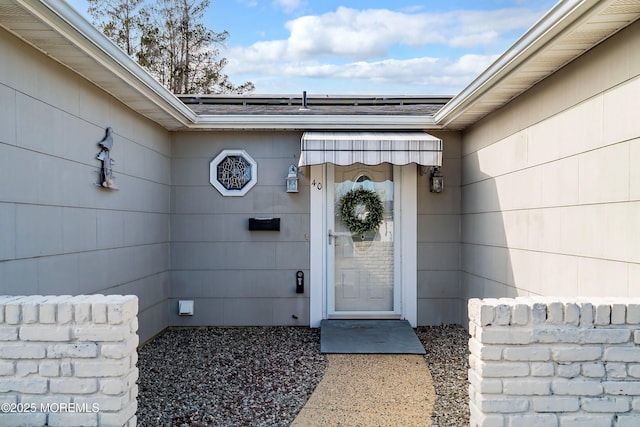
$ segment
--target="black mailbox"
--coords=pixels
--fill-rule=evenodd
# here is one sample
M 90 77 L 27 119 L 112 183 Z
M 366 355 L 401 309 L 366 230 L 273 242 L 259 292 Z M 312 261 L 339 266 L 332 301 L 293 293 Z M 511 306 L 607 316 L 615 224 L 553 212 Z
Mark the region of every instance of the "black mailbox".
M 280 218 L 249 218 L 249 230 L 254 231 L 264 230 L 267 231 L 280 231 Z

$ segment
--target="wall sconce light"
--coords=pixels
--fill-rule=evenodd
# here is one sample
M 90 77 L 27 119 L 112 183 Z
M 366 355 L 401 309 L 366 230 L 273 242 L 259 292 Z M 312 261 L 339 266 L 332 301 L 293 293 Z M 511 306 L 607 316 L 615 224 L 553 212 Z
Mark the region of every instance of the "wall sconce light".
M 441 193 L 444 188 L 444 179 L 440 172 L 440 167 L 434 167 L 431 169 L 430 182 L 430 192 L 437 193 Z
M 298 193 L 298 167 L 291 163 L 288 170 L 288 175 L 286 178 L 286 183 L 287 193 Z

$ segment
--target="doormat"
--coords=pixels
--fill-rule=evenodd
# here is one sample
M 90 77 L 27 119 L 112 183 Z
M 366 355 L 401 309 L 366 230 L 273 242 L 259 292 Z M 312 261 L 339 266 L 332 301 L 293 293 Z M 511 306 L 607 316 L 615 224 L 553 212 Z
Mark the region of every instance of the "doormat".
M 321 320 L 321 353 L 360 354 L 426 354 L 426 351 L 408 321 L 404 320 Z

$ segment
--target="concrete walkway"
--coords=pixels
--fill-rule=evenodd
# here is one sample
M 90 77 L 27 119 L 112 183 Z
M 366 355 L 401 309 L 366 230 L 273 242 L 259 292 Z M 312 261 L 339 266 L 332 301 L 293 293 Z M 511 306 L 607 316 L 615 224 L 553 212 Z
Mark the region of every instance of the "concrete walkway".
M 290 426 L 296 427 L 337 426 L 359 427 L 390 426 L 432 426 L 431 415 L 436 397 L 432 378 L 423 355 L 348 354 L 327 354 L 328 365 L 323 378 L 307 403 Z

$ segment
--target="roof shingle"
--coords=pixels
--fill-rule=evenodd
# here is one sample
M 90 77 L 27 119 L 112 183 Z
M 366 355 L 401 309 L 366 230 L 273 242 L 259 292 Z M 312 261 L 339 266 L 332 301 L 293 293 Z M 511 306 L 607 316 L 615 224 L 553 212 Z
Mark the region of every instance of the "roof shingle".
M 179 98 L 192 110 L 197 114 L 202 116 L 213 115 L 386 115 L 409 116 L 432 116 L 440 110 L 451 98 L 450 96 L 438 96 L 432 97 L 412 96 L 307 96 L 307 108 L 303 108 L 303 97 L 299 96 L 275 95 L 254 96 L 180 95 Z

